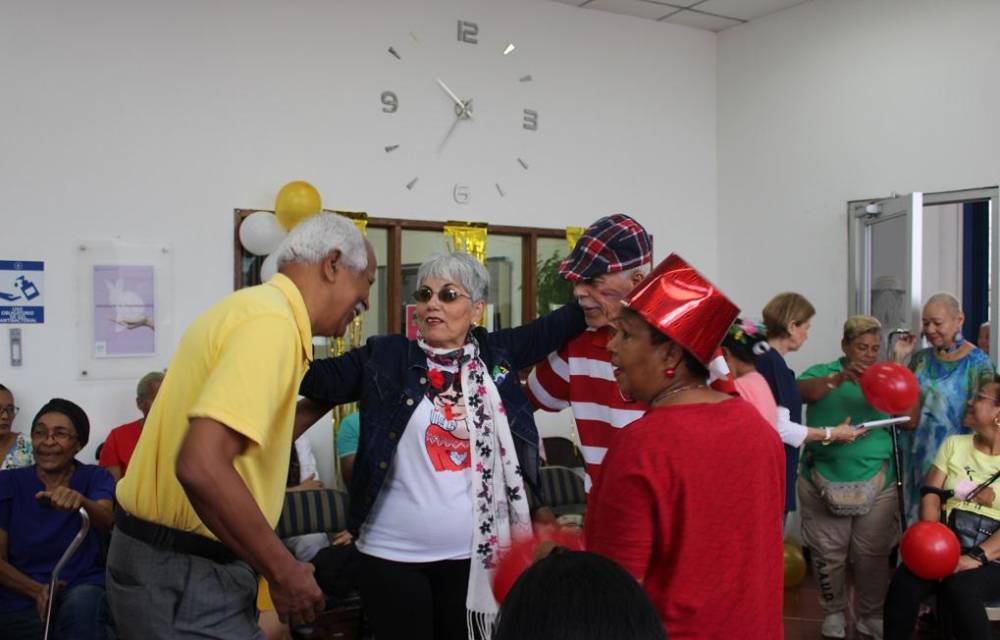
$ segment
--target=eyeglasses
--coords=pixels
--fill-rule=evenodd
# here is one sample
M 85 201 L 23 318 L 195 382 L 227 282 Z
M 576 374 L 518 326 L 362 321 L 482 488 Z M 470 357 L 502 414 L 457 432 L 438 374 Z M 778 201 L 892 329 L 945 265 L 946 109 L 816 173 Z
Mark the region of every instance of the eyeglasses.
M 997 398 L 984 393 L 977 393 L 974 398 L 976 400 L 988 400 L 994 403 L 1000 404 L 1000 399 Z
M 62 444 L 66 444 L 73 441 L 78 436 L 74 433 L 63 430 L 48 431 L 43 429 L 31 429 L 31 439 L 43 442 L 49 439 L 50 437 Z
M 467 294 L 463 293 L 456 288 L 451 286 L 446 286 L 435 293 L 429 286 L 422 286 L 413 292 L 413 297 L 417 302 L 428 303 L 436 294 L 441 303 L 449 304 L 462 297 L 472 298 Z
M 6 414 L 13 418 L 16 416 L 19 411 L 19 407 L 12 405 L 0 407 L 0 415 Z

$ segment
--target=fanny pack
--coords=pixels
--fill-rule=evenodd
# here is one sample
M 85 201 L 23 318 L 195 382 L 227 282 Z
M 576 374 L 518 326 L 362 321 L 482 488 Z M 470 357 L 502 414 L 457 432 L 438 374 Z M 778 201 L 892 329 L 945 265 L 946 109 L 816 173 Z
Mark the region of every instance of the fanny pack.
M 870 479 L 861 481 L 837 482 L 825 479 L 818 471 L 814 463 L 811 468 L 811 478 L 825 504 L 828 511 L 834 516 L 859 516 L 866 515 L 871 509 L 878 494 L 883 489 L 888 463 L 884 463 L 878 472 Z

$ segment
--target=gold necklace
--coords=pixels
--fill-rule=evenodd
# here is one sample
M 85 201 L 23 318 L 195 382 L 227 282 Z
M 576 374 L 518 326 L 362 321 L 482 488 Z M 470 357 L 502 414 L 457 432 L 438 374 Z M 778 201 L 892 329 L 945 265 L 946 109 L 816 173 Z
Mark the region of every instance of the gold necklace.
M 707 385 L 703 383 L 699 384 L 689 385 L 683 385 L 677 388 L 662 392 L 656 396 L 650 404 L 650 406 L 659 406 L 658 403 L 662 403 L 662 401 L 671 396 L 684 391 L 707 387 Z

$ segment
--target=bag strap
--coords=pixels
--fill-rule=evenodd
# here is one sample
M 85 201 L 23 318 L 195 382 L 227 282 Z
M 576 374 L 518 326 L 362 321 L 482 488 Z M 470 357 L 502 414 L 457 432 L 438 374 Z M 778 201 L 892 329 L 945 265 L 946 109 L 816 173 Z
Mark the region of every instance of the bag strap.
M 1000 477 L 1000 469 L 990 477 L 990 478 L 979 485 L 971 492 L 966 496 L 965 501 L 971 502 L 980 492 L 986 488 Z

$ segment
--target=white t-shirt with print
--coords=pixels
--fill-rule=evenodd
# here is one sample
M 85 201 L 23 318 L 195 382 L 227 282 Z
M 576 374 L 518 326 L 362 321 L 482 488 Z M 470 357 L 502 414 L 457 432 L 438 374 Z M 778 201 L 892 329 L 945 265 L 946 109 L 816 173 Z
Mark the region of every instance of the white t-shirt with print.
M 456 372 L 429 363 L 432 384 L 405 427 L 384 485 L 366 522 L 361 527 L 357 548 L 365 554 L 399 562 L 424 562 L 471 558 L 474 522 L 473 513 L 470 439 L 464 417 L 465 406 Z M 435 369 L 446 372 L 450 378 L 441 392 L 434 389 Z

